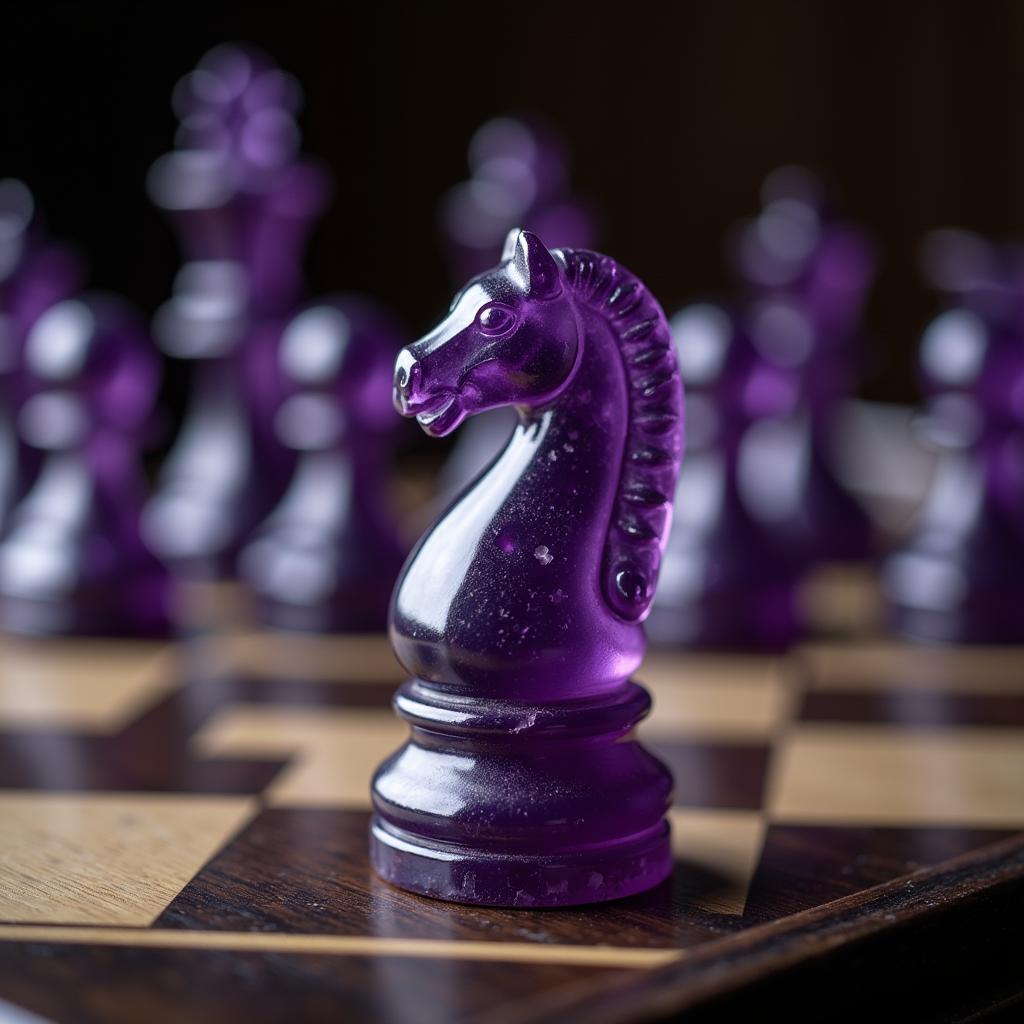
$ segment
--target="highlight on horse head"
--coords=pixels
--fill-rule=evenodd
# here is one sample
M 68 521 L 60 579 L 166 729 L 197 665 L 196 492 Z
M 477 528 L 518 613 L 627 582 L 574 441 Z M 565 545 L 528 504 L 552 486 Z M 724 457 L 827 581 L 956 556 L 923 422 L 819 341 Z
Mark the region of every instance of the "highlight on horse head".
M 500 265 L 472 280 L 453 300 L 449 314 L 433 331 L 399 352 L 394 375 L 394 404 L 402 415 L 415 417 L 425 432 L 434 437 L 449 434 L 468 416 L 489 409 L 512 404 L 534 408 L 552 401 L 566 387 L 577 361 L 580 343 L 578 323 L 558 260 L 532 232 L 515 229 L 508 236 Z

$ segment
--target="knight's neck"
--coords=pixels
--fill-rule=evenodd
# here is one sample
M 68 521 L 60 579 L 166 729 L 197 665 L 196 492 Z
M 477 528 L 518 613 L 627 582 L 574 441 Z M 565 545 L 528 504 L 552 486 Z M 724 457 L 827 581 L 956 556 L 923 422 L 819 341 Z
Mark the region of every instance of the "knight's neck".
M 582 352 L 578 365 L 562 393 L 543 414 L 549 421 L 541 446 L 550 462 L 561 462 L 564 471 L 575 466 L 589 475 L 618 477 L 628 423 L 628 403 L 626 379 L 619 346 L 606 322 L 588 310 L 583 310 L 581 317 Z M 588 459 L 601 458 L 600 466 L 588 465 Z M 586 456 L 579 458 L 562 458 L 582 453 L 585 448 Z M 582 450 L 575 442 L 584 441 Z

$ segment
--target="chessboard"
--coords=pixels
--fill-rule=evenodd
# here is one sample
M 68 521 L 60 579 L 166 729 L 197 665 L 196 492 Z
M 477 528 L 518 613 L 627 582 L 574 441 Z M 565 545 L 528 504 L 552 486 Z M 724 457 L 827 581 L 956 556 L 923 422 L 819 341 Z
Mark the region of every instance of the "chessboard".
M 442 1022 L 597 1021 L 664 1019 L 684 1010 L 699 1019 L 742 1019 L 752 1012 L 785 1012 L 788 1019 L 859 1019 L 883 1006 L 907 1019 L 975 1020 L 980 1007 L 1009 1019 L 1020 1006 L 1021 897 L 1024 893 L 1024 650 L 921 648 L 882 637 L 834 634 L 777 657 L 651 651 L 640 675 L 656 701 L 641 735 L 676 774 L 671 822 L 676 865 L 672 879 L 646 894 L 598 906 L 536 911 L 459 906 L 417 897 L 378 880 L 367 863 L 370 772 L 406 735 L 388 705 L 402 674 L 382 636 L 320 637 L 260 632 L 237 617 L 229 591 L 206 594 L 221 621 L 171 644 L 91 640 L 1 641 L 0 656 L 0 993 L 6 1020 L 143 1021 L 313 1020 Z

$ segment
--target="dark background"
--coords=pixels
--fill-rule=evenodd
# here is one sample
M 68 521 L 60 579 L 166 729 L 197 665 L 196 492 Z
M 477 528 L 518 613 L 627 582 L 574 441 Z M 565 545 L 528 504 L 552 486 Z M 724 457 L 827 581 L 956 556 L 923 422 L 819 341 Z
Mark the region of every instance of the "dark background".
M 884 260 L 869 308 L 870 341 L 862 390 L 867 397 L 912 401 L 914 355 L 921 328 L 939 303 L 919 278 L 916 247 L 927 228 L 952 223 L 1007 238 L 1024 228 L 1024 139 L 1020 117 L 1024 83 L 1024 3 L 783 2 L 418 4 L 140 5 L 39 4 L 4 10 L 0 25 L 0 176 L 20 175 L 34 190 L 54 235 L 73 240 L 90 256 L 92 284 L 123 292 L 149 313 L 167 296 L 179 259 L 172 235 L 146 197 L 143 178 L 151 162 L 170 147 L 175 126 L 169 101 L 172 86 L 209 47 L 228 38 L 258 44 L 303 81 L 305 148 L 328 162 L 337 177 L 337 197 L 309 248 L 309 277 L 314 290 L 366 290 L 391 304 L 418 333 L 446 308 L 450 289 L 436 237 L 436 202 L 445 189 L 466 176 L 465 149 L 472 131 L 487 117 L 514 109 L 535 109 L 552 117 L 570 138 L 577 191 L 595 200 L 604 213 L 603 247 L 645 278 L 670 312 L 685 300 L 729 288 L 722 236 L 735 217 L 756 211 L 759 180 L 778 163 L 805 162 L 826 177 L 842 213 L 872 231 Z

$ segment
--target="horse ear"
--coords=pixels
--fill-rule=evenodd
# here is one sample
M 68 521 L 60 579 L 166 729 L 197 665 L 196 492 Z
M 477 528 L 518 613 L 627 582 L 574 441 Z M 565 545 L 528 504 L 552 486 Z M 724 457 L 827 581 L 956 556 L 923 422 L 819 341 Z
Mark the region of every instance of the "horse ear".
M 560 290 L 558 269 L 553 257 L 538 237 L 530 231 L 521 230 L 516 237 L 511 258 L 513 270 L 523 283 L 530 295 L 542 299 L 553 298 Z M 509 243 L 507 239 L 506 249 Z
M 504 243 L 501 258 L 501 262 L 508 262 L 514 258 L 517 241 L 521 231 L 518 227 L 514 227 L 507 233 Z

